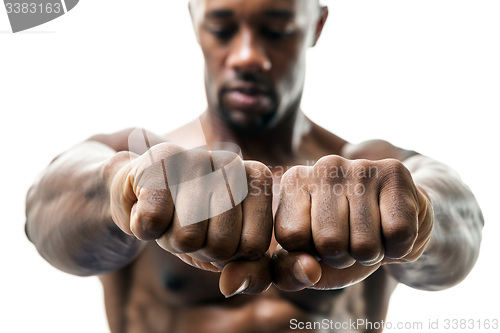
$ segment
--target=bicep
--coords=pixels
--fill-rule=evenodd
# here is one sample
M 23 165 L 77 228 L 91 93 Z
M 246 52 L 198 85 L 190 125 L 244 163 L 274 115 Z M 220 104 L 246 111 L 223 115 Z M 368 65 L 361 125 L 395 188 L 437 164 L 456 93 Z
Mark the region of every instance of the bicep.
M 341 155 L 346 158 L 351 160 L 358 159 L 379 160 L 392 158 L 403 162 L 412 156 L 419 154 L 417 152 L 400 148 L 395 146 L 384 140 L 370 140 L 357 144 L 346 143 L 342 149 Z
M 117 152 L 124 151 L 130 151 L 139 154 L 143 154 L 148 148 L 160 143 L 165 142 L 165 140 L 152 132 L 136 128 L 129 128 L 121 131 L 110 134 L 98 134 L 90 137 L 87 141 L 93 141 L 101 143 L 109 147 Z M 142 144 L 147 139 L 147 145 Z M 141 144 L 134 144 L 140 140 Z

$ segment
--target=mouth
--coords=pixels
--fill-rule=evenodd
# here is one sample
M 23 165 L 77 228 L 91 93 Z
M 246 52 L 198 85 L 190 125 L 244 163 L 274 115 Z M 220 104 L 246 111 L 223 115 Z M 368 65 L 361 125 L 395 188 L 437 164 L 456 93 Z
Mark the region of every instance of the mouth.
M 253 84 L 245 84 L 243 85 L 234 86 L 224 91 L 223 98 L 223 103 L 231 109 L 236 109 L 244 111 L 262 112 L 272 107 L 273 101 L 272 95 L 269 90 L 261 86 Z

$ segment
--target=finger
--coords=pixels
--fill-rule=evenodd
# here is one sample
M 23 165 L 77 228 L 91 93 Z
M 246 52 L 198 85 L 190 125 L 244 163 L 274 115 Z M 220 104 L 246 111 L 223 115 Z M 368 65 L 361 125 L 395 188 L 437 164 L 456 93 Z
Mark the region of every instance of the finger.
M 393 259 L 386 257 L 383 263 L 391 263 L 412 262 L 418 259 L 423 253 L 426 249 L 429 243 L 431 236 L 433 228 L 434 223 L 433 218 L 434 214 L 431 206 L 428 202 L 425 196 L 419 191 L 418 193 L 420 202 L 419 206 L 420 208 L 420 212 L 418 216 L 419 225 L 418 228 L 418 234 L 410 252 L 402 258 Z
M 206 235 L 208 227 L 208 220 L 203 221 L 196 223 L 182 226 L 178 217 L 174 212 L 174 216 L 170 226 L 167 230 L 161 237 L 157 239 L 157 243 L 165 250 L 175 254 L 189 253 L 198 251 L 200 249 L 205 245 Z
M 280 289 L 284 291 L 297 291 L 314 286 L 320 279 L 322 274 L 320 265 L 313 256 L 305 252 L 289 252 L 278 246 L 273 254 L 272 261 L 273 283 Z
M 209 204 L 209 210 L 205 212 L 205 216 L 209 218 L 206 238 L 204 247 L 191 255 L 204 261 L 216 262 L 215 263 L 229 260 L 234 256 L 239 245 L 242 228 L 242 208 L 238 201 L 235 203 L 232 189 L 239 193 L 238 188 L 245 184 L 243 163 L 237 154 L 221 151 L 209 151 L 211 167 L 214 171 L 211 175 L 206 176 L 202 182 L 201 191 L 206 191 L 211 194 L 207 197 Z
M 203 261 L 212 262 L 220 262 L 229 260 L 235 255 L 238 248 L 242 229 L 242 213 L 241 204 L 226 212 L 209 219 L 205 242 L 203 248 L 191 254 L 192 257 Z M 211 207 L 214 202 L 211 200 Z
M 270 171 L 264 164 L 257 162 L 245 162 L 245 167 L 247 175 L 248 193 L 241 206 L 243 222 L 240 242 L 237 256 L 244 259 L 255 260 L 262 256 L 268 250 L 271 241 L 273 224 L 272 207 L 272 175 Z
M 348 268 L 340 269 L 336 269 L 323 262 L 320 262 L 321 274 L 321 278 L 317 283 L 310 287 L 310 289 L 324 290 L 341 289 L 353 285 L 362 281 L 372 274 L 380 267 L 380 263 L 370 266 L 365 266 L 357 262 Z
M 134 235 L 130 228 L 131 228 L 131 217 L 135 211 L 135 205 L 137 198 L 134 192 L 130 175 L 131 169 L 131 165 L 126 165 L 119 170 L 113 179 L 110 191 L 110 209 L 112 218 L 122 231 L 130 235 Z M 118 158 L 127 158 L 128 155 L 121 154 Z
M 382 234 L 385 247 L 385 256 L 389 258 L 396 259 L 402 258 L 412 251 L 418 232 L 418 210 L 415 189 L 409 172 L 400 162 L 393 162 L 393 166 L 389 168 L 390 176 L 383 184 L 380 190 L 380 199 L 379 199 Z
M 336 269 L 323 262 L 318 262 L 310 255 L 306 253 L 289 253 L 282 249 L 277 250 L 273 256 L 271 265 L 273 273 L 273 283 L 280 289 L 284 291 L 297 291 L 306 288 L 320 290 L 331 290 L 344 288 L 362 281 L 373 273 L 380 267 L 380 263 L 370 266 L 364 266 L 357 262 L 345 269 Z M 299 267 L 296 259 L 300 260 L 301 265 Z
M 315 248 L 317 252 L 323 261 L 332 267 L 337 268 L 345 268 L 353 265 L 355 261 L 351 256 L 349 252 L 349 204 L 346 197 L 342 195 L 337 196 L 332 193 L 320 196 L 313 194 L 311 212 L 312 234 Z
M 163 234 L 170 224 L 172 219 L 174 206 L 168 189 L 158 190 L 153 190 L 142 188 L 137 195 L 137 201 L 132 210 L 131 216 L 130 227 L 131 231 L 138 239 L 146 241 L 157 239 L 159 237 Z
M 311 223 L 311 199 L 310 194 L 307 188 L 309 167 L 304 167 L 293 167 L 284 174 L 281 180 L 280 198 L 275 218 L 275 237 L 279 244 L 285 249 L 289 251 L 313 251 Z
M 271 284 L 270 263 L 270 257 L 268 252 L 257 260 L 251 261 L 234 261 L 227 264 L 222 271 L 219 282 L 219 286 L 222 294 L 229 297 L 239 294 L 254 294 L 263 292 L 267 290 Z
M 384 256 L 384 251 L 381 236 L 380 215 L 376 192 L 370 188 L 358 187 L 358 191 L 363 188 L 363 192 L 355 193 L 349 197 L 350 225 L 350 250 L 351 256 L 363 265 L 373 265 L 381 261 Z
M 173 253 L 173 254 L 186 263 L 196 268 L 203 270 L 214 272 L 220 272 L 222 271 L 222 267 L 217 266 L 210 262 L 204 261 L 199 260 L 194 258 L 189 254 L 181 254 Z

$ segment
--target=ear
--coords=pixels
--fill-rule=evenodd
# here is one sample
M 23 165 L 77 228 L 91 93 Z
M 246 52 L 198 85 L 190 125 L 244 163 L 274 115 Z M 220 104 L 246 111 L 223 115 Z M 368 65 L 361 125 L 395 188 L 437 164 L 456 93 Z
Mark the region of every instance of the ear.
M 315 37 L 313 45 L 314 46 L 316 45 L 320 37 L 329 14 L 328 7 L 326 6 L 322 6 L 320 10 L 319 18 L 317 24 L 316 23 Z

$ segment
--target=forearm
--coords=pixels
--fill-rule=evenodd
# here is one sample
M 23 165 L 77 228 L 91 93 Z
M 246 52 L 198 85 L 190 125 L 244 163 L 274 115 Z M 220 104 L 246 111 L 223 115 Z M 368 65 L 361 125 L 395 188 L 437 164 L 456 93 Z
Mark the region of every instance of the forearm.
M 452 169 L 443 164 L 421 155 L 417 155 L 406 160 L 405 164 L 412 173 L 415 184 L 423 190 L 430 200 L 434 216 L 434 225 L 430 240 L 424 253 L 416 262 L 404 264 L 393 264 L 385 267 L 401 282 L 412 287 L 427 290 L 438 290 L 448 288 L 462 281 L 472 269 L 478 257 L 481 238 L 482 227 L 484 223 L 482 214 L 478 204 L 471 191 Z
M 79 275 L 94 275 L 117 269 L 131 261 L 139 252 L 143 245 L 139 240 L 122 232 L 113 221 L 110 213 L 109 192 L 110 176 L 121 163 L 126 163 L 126 158 L 123 154 L 119 155 L 113 150 L 99 143 L 93 142 L 86 142 L 64 153 L 51 164 L 30 190 L 27 197 L 26 214 L 26 231 L 29 238 L 43 257 L 54 266 L 68 273 Z

